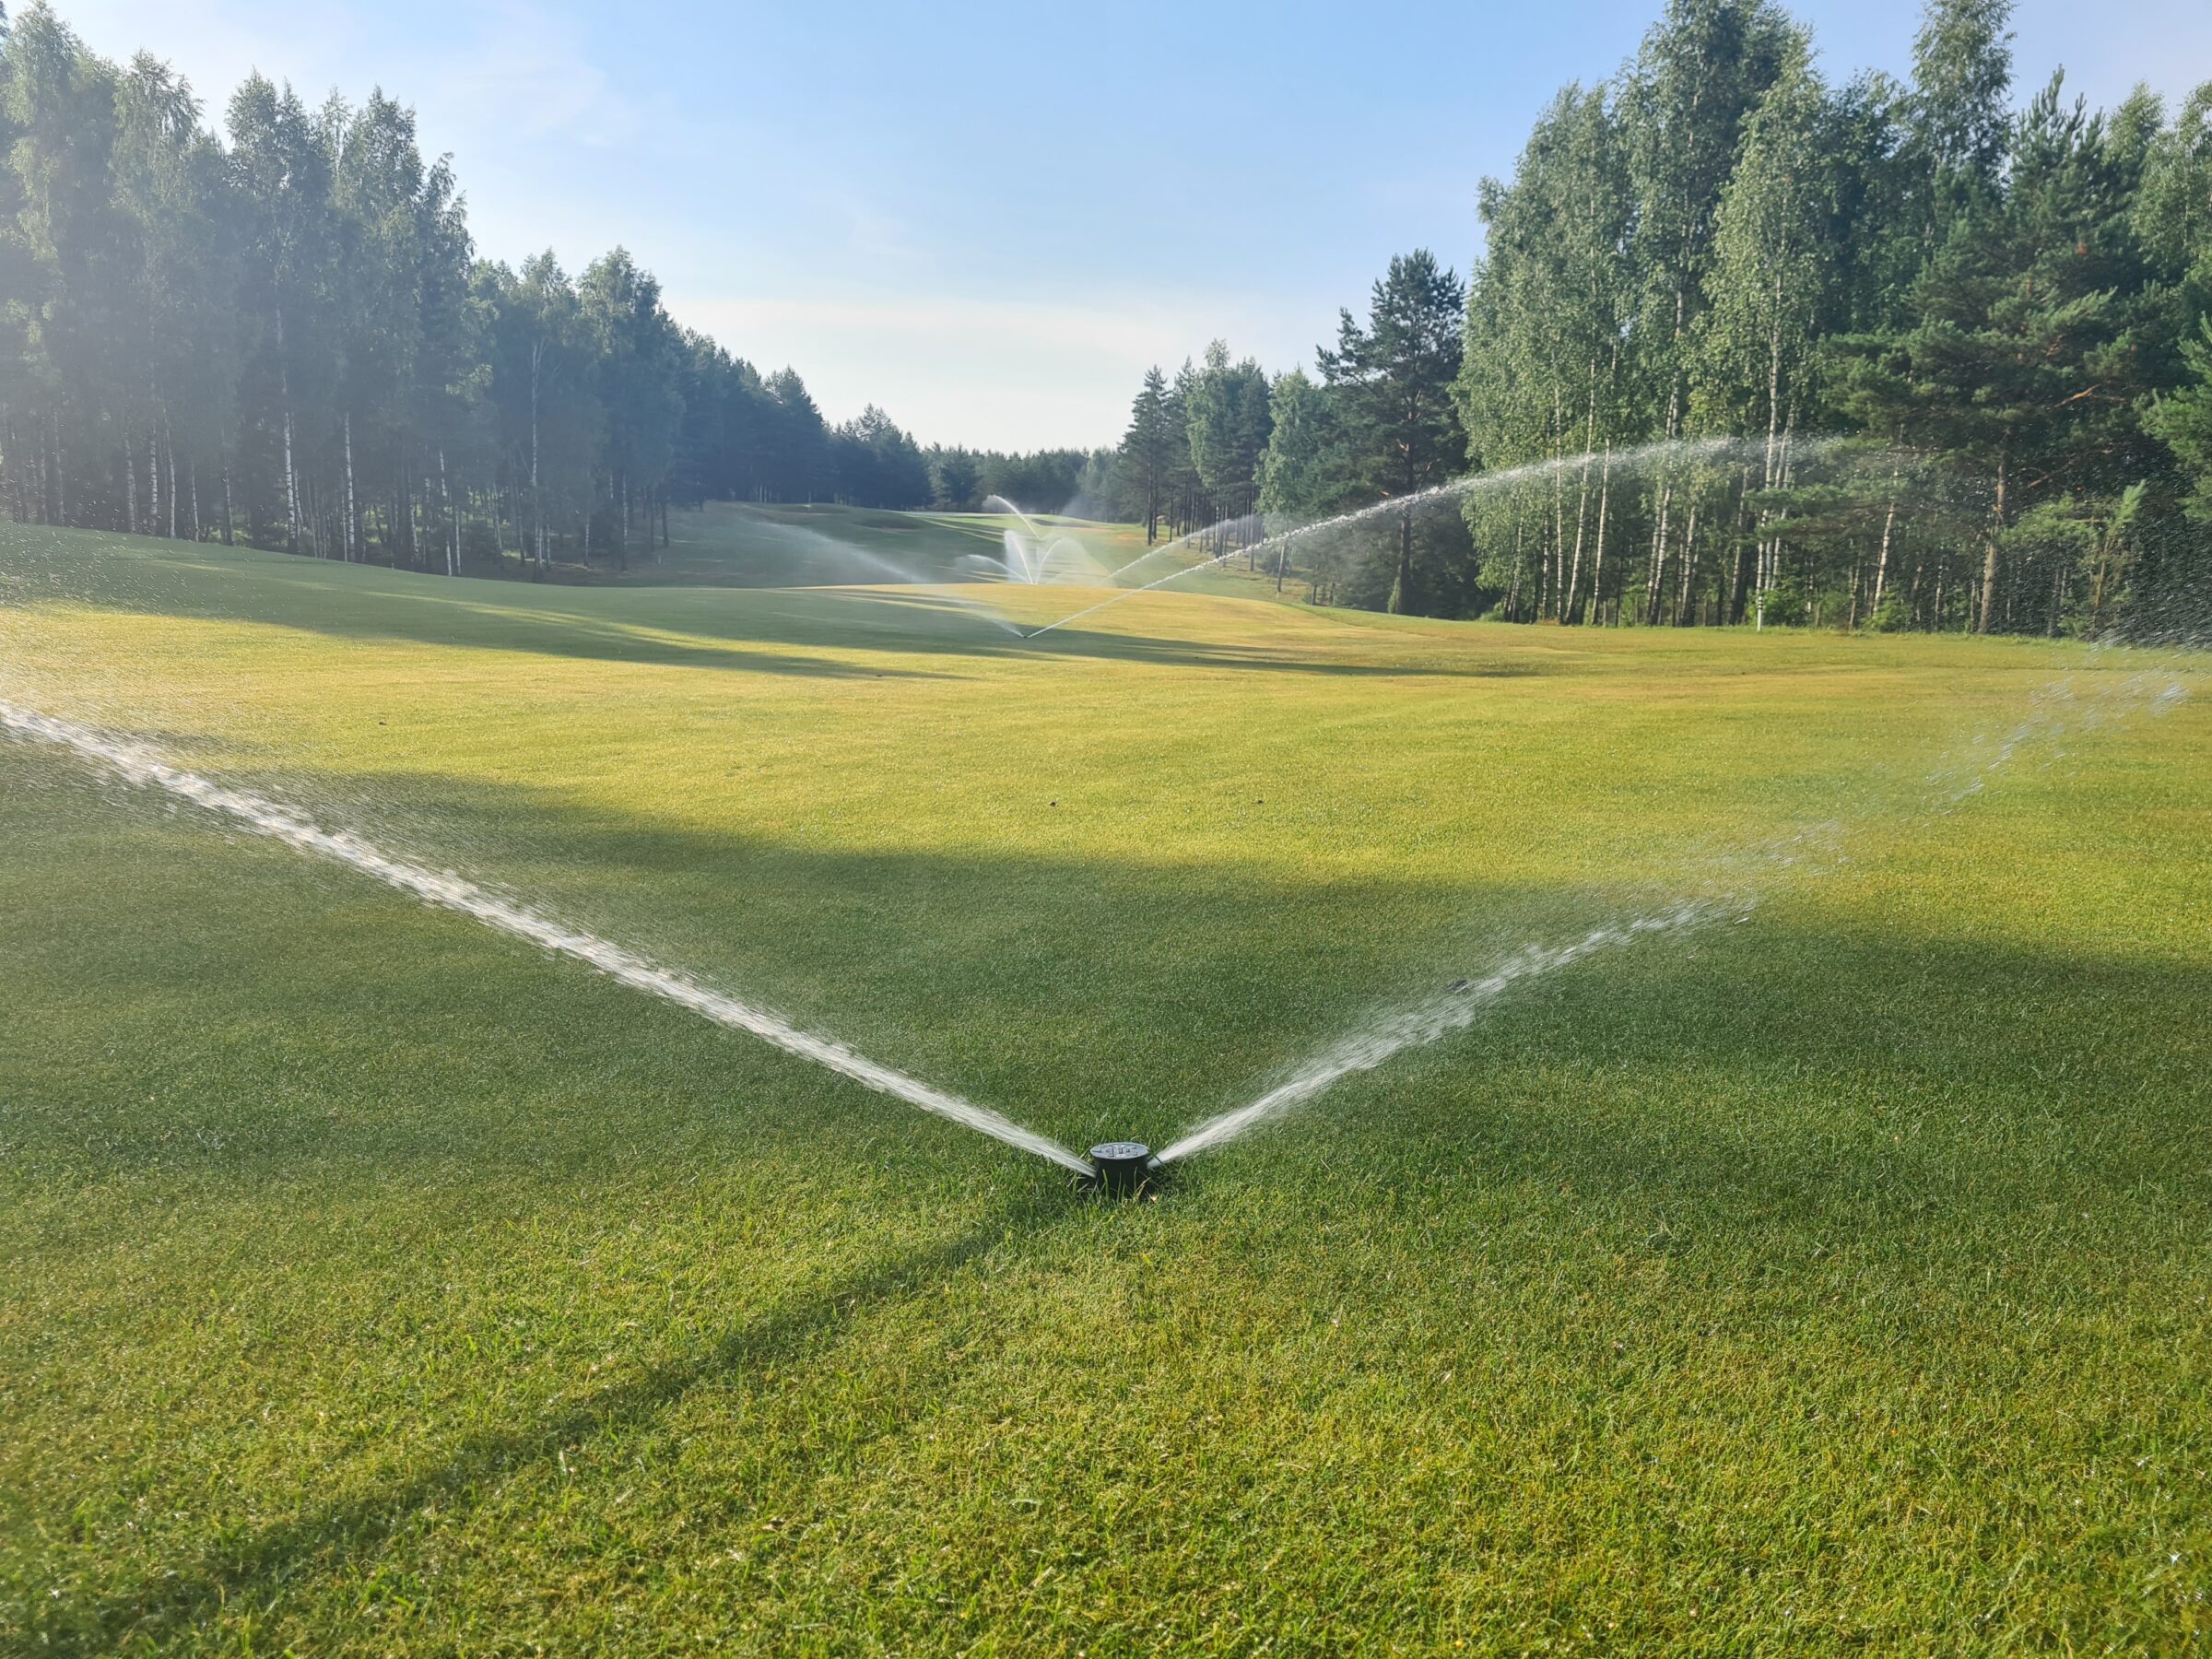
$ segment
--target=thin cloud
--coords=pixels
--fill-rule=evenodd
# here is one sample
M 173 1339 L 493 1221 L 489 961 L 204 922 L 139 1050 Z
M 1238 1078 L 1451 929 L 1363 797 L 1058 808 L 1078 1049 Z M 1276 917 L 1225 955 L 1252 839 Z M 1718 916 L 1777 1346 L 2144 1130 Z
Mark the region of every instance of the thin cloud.
M 983 335 L 994 339 L 1080 353 L 1124 357 L 1159 351 L 1163 341 L 1204 325 L 1194 312 L 1164 318 L 1157 309 L 1029 300 L 989 300 L 944 296 L 923 299 L 751 297 L 710 300 L 696 308 L 724 320 L 734 335 L 741 338 L 746 329 L 785 327 L 831 328 L 943 337 Z
M 535 136 L 559 133 L 598 148 L 635 142 L 645 125 L 638 110 L 613 89 L 606 74 L 592 61 L 576 22 L 520 0 L 489 0 L 476 7 L 475 41 L 456 57 L 439 63 L 433 72 L 439 108 L 446 112 L 477 112 L 480 124 L 500 124 Z

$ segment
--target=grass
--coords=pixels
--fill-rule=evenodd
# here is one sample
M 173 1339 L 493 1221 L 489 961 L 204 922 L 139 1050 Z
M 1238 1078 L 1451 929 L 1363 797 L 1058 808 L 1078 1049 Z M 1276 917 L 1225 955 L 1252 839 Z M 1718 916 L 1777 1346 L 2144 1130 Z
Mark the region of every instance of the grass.
M 907 512 L 822 505 L 711 503 L 701 509 L 670 513 L 670 546 L 641 552 L 627 571 L 617 571 L 602 558 L 591 567 L 558 565 L 556 579 L 637 586 L 655 585 L 774 587 L 975 581 L 978 559 L 1003 559 L 1006 531 L 1018 528 L 1032 541 L 1049 543 L 1064 535 L 1075 541 L 1104 573 L 1121 572 L 1119 586 L 1135 586 L 1206 562 L 1198 552 L 1165 535 L 1148 550 L 1140 526 L 1098 523 L 1047 514 L 1031 515 L 1026 526 L 1011 514 Z M 1274 578 L 1232 557 L 1176 582 L 1178 590 L 1274 599 Z M 1293 576 L 1283 597 L 1303 598 L 1306 583 Z
M 1084 1201 L 1049 1167 L 349 876 L 97 781 L 65 755 L 0 745 L 0 1648 L 34 1653 L 812 1653 L 2177 1651 L 2212 1629 L 2212 1155 L 2204 1131 L 2212 1064 L 2212 717 L 2199 697 L 2153 719 L 2127 688 L 2145 662 L 2023 641 L 1505 629 L 1393 620 L 1168 592 L 1027 645 L 935 593 L 638 583 L 524 588 L 14 526 L 0 529 L 0 696 L 142 734 L 192 763 L 558 910 L 1071 1142 L 1171 1134 L 1250 1096 L 1393 1002 L 1637 907 L 1713 887 L 1759 889 L 1750 921 L 1606 954 L 1521 987 L 1468 1034 L 1350 1080 L 1296 1118 L 1187 1164 L 1153 1204 Z M 975 590 L 1033 626 L 1075 594 Z M 2027 717 L 2030 741 L 1944 812 Z
M 904 579 L 936 582 L 971 574 L 961 560 L 1002 556 L 1005 532 L 1020 524 L 1012 514 L 911 512 L 827 505 L 710 503 L 700 509 L 671 512 L 669 547 L 641 553 L 627 571 L 616 572 L 602 559 L 592 568 L 593 580 L 635 585 L 810 586 L 844 582 L 879 583 Z M 1031 520 L 1049 535 L 1065 534 L 1079 538 L 1110 571 L 1144 552 L 1141 528 L 1048 516 Z

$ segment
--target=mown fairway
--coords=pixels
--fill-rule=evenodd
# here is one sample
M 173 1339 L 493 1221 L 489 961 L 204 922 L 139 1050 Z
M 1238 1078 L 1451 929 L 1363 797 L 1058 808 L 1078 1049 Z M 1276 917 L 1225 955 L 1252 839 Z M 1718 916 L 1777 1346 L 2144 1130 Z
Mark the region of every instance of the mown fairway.
M 1041 544 L 1064 535 L 1073 540 L 1107 573 L 1121 572 L 1119 586 L 1135 587 L 1198 563 L 1206 566 L 1176 582 L 1182 591 L 1274 597 L 1273 578 L 1250 568 L 1243 555 L 1208 563 L 1199 550 L 1165 535 L 1148 550 L 1140 527 L 1040 515 L 1024 524 L 1012 515 L 927 513 L 788 504 L 711 503 L 701 510 L 672 512 L 668 547 L 639 548 L 625 570 L 617 570 L 603 553 L 592 562 L 590 578 L 630 586 L 683 585 L 781 586 L 974 580 L 976 561 L 1004 558 L 1004 534 L 1011 528 Z M 581 566 L 560 566 L 559 577 L 574 581 L 585 574 Z M 1287 585 L 1296 598 L 1305 584 L 1293 576 Z
M 454 582 L 250 553 L 0 527 L 0 698 L 136 734 L 188 763 L 525 898 L 1065 1139 L 1170 1138 L 1410 995 L 1685 893 L 1756 890 L 1750 920 L 1607 953 L 1518 988 L 1466 1034 L 1353 1079 L 1293 1118 L 1183 1166 L 1155 1204 L 1089 1201 L 1046 1165 L 369 883 L 109 782 L 59 751 L 0 741 L 0 1649 L 38 1653 L 817 1653 L 2175 1651 L 2212 1631 L 2212 705 L 2143 706 L 2172 667 L 2035 642 L 1413 624 L 1210 596 L 1145 595 L 1031 645 L 929 592 Z M 973 590 L 1032 625 L 1078 605 L 1070 590 Z M 2030 736 L 1979 793 L 1961 794 L 2025 718 Z
M 712 503 L 701 510 L 672 512 L 668 547 L 641 550 L 618 579 L 631 584 L 784 585 L 850 582 L 875 583 L 907 579 L 947 580 L 960 572 L 960 560 L 1001 556 L 1005 530 L 1022 527 L 1012 514 L 942 514 L 785 504 Z M 1077 538 L 1109 571 L 1124 566 L 1146 552 L 1140 526 L 1099 524 L 1048 516 L 1031 521 L 1046 537 L 1063 533 Z M 603 579 L 610 571 L 603 557 L 594 566 Z M 1163 555 L 1154 576 L 1174 568 Z

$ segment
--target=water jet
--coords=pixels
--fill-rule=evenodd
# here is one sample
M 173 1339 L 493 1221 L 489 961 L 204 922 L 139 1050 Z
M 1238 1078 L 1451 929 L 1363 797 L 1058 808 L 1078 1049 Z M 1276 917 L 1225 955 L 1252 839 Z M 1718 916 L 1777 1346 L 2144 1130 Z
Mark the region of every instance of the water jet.
M 1003 534 L 1004 554 L 996 559 L 978 555 L 965 555 L 962 561 L 1001 575 L 1006 581 L 1031 585 L 1052 582 L 1088 582 L 1104 579 L 1104 568 L 1080 542 L 1065 535 L 1052 535 L 1003 496 L 987 496 L 983 504 L 987 511 L 994 509 L 1019 520 L 1022 529 L 1006 528 Z
M 630 987 L 752 1036 L 830 1071 L 1089 1178 L 1100 1172 L 1071 1150 L 997 1112 L 865 1057 L 836 1040 L 804 1030 L 768 1008 L 744 1002 L 670 971 L 611 941 L 496 895 L 449 871 L 441 872 L 391 854 L 350 831 L 328 831 L 288 806 L 173 765 L 151 750 L 99 730 L 0 700 L 0 734 L 71 750 L 130 784 L 159 789 L 251 834 L 267 837 L 305 854 L 329 859 L 433 906 L 460 912 L 496 931 L 587 965 Z

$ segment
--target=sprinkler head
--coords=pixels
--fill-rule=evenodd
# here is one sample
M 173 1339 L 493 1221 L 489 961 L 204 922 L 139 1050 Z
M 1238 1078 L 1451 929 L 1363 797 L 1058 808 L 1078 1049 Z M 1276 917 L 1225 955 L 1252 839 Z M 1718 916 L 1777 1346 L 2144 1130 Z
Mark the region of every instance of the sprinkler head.
M 1148 1147 L 1141 1143 L 1124 1141 L 1095 1145 L 1090 1150 L 1090 1158 L 1100 1190 L 1109 1196 L 1125 1197 L 1136 1194 L 1153 1166 Z

